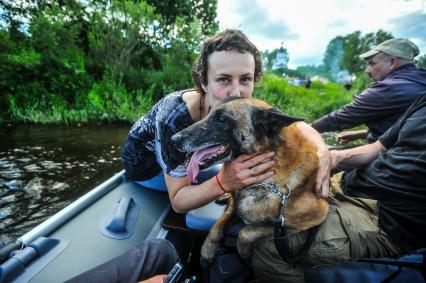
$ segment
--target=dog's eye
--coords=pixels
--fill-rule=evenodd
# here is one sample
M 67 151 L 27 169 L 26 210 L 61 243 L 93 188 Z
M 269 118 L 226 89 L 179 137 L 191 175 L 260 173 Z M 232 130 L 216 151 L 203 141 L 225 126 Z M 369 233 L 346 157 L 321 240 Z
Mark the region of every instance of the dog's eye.
M 225 122 L 225 117 L 222 115 L 221 115 L 217 117 L 218 122 Z

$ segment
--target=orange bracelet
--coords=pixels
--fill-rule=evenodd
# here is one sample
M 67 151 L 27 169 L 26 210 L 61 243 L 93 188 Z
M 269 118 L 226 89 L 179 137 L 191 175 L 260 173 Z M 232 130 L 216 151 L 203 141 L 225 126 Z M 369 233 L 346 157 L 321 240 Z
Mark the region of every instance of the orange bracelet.
M 224 193 L 228 193 L 227 192 L 224 188 L 220 182 L 218 178 L 218 174 L 216 175 L 215 176 L 216 180 L 219 186 Z

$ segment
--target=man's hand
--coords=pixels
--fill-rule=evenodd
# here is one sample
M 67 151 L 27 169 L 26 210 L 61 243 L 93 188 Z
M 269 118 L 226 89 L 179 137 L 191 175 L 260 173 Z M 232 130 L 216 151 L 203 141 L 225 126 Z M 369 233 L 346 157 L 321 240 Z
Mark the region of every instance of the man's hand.
M 340 143 L 347 143 L 354 140 L 359 139 L 366 139 L 368 134 L 368 131 L 366 130 L 360 130 L 358 131 L 345 131 L 341 133 L 336 136 L 336 141 Z
M 376 142 L 369 144 L 353 148 L 342 150 L 332 150 L 331 153 L 332 162 L 331 163 L 331 169 L 335 168 L 338 163 L 354 168 L 359 168 L 371 162 L 376 159 L 379 153 L 387 149 L 382 145 L 380 141 L 376 141 Z

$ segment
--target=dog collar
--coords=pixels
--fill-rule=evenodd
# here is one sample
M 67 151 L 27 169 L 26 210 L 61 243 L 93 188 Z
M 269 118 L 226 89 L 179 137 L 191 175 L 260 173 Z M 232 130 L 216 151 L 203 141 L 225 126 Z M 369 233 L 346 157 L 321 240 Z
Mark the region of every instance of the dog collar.
M 250 195 L 256 197 L 265 196 L 269 194 L 280 197 L 280 203 L 279 214 L 277 219 L 277 223 L 280 227 L 284 227 L 285 219 L 285 204 L 286 200 L 290 197 L 292 189 L 287 185 L 289 184 L 285 184 L 286 193 L 283 193 L 284 189 L 278 186 L 274 183 L 258 183 L 260 184 L 255 184 L 251 186 L 250 191 Z M 267 188 L 271 191 L 269 192 L 264 192 L 260 193 L 254 191 L 255 187 L 261 187 Z
M 285 204 L 286 200 L 290 197 L 291 193 L 291 190 L 287 183 L 285 186 L 287 189 L 287 193 L 285 194 L 281 192 L 282 191 L 275 187 L 275 193 L 271 188 L 271 193 L 280 197 L 281 199 L 280 204 L 280 208 L 279 215 L 277 220 L 279 225 L 282 227 L 284 227 L 285 219 Z

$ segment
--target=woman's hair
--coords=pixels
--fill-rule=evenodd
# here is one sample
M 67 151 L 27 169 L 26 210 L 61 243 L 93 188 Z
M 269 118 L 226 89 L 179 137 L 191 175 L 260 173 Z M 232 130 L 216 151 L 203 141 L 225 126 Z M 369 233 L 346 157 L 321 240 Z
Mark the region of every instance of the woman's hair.
M 209 38 L 203 43 L 200 54 L 197 61 L 194 64 L 192 70 L 192 75 L 197 91 L 204 95 L 205 91 L 203 90 L 202 85 L 207 85 L 208 58 L 214 51 L 222 51 L 235 50 L 242 53 L 247 52 L 253 55 L 255 63 L 254 80 L 256 83 L 260 78 L 262 74 L 262 58 L 260 52 L 256 47 L 240 30 L 232 29 L 227 29 L 222 32 L 214 36 Z

